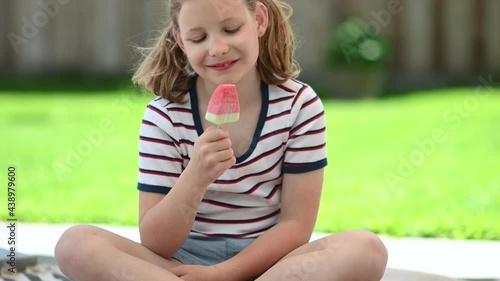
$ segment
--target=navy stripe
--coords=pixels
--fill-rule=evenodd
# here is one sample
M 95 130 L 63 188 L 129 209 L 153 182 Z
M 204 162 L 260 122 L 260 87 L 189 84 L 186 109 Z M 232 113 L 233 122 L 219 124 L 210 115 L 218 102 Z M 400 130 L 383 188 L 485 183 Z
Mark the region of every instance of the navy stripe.
M 259 141 L 261 141 L 270 137 L 271 137 L 284 133 L 289 133 L 291 128 L 289 127 L 285 128 L 284 128 L 277 130 L 273 131 L 267 134 L 260 137 Z
M 282 176 L 281 172 L 280 175 L 278 177 L 268 180 L 260 182 L 256 184 L 250 189 L 246 191 L 241 193 L 242 194 L 247 194 L 245 195 L 251 194 L 253 193 L 263 185 L 270 182 L 280 179 Z
M 276 86 L 286 91 L 287 92 L 292 93 L 296 93 L 296 91 L 294 91 L 294 90 L 287 87 L 283 85 L 278 85 Z
M 181 144 L 185 144 L 193 146 L 194 144 L 194 142 L 186 139 L 183 139 L 179 140 L 178 144 L 181 145 Z
M 280 209 L 278 209 L 278 210 L 270 214 L 260 217 L 251 219 L 241 220 L 223 220 L 209 219 L 200 217 L 196 217 L 195 220 L 199 222 L 205 223 L 222 224 L 246 224 L 260 222 L 274 217 L 280 214 Z
M 271 100 L 270 99 L 269 104 L 274 104 L 282 102 L 287 101 L 294 98 L 294 96 L 286 96 L 288 97 L 277 98 L 279 99 Z
M 316 170 L 323 168 L 328 165 L 327 164 L 327 160 L 326 158 L 324 159 L 316 162 L 308 163 L 297 164 L 293 163 L 284 163 L 283 168 L 283 173 L 287 173 L 294 174 L 304 173 Z
M 160 193 L 164 194 L 168 194 L 171 189 L 170 187 L 161 186 L 144 184 L 142 183 L 138 183 L 137 188 L 138 190 L 146 192 Z
M 234 184 L 240 182 L 250 177 L 261 176 L 267 174 L 273 170 L 274 169 L 280 164 L 282 163 L 283 157 L 281 157 L 278 161 L 269 168 L 260 172 L 245 175 L 239 178 L 232 180 L 217 180 L 213 183 L 220 184 L 225 184 L 223 185 Z
M 289 115 L 291 112 L 291 110 L 288 110 L 283 112 L 270 116 L 267 117 L 267 121 L 269 121 L 273 119 L 278 118 L 282 116 Z
M 281 183 L 280 185 L 276 185 L 273 189 L 265 198 L 267 199 L 271 199 L 277 192 L 282 186 Z
M 308 87 L 307 85 L 304 85 L 299 91 L 295 97 L 295 98 L 292 104 L 292 108 L 293 108 L 301 95 Z
M 204 235 L 204 236 L 218 238 L 243 238 L 247 237 L 251 235 L 262 233 L 266 231 L 275 226 L 275 224 L 270 226 L 269 226 L 255 231 L 242 234 L 211 234 L 203 233 L 192 230 L 191 231 L 191 232 Z
M 213 200 L 203 199 L 202 202 L 212 205 L 213 205 L 226 208 L 233 209 L 239 209 L 252 208 L 247 206 L 242 206 L 231 204 L 226 203 Z
M 326 127 L 323 127 L 323 128 L 316 130 L 312 130 L 307 132 L 303 134 L 298 135 L 290 136 L 290 139 L 295 139 L 303 136 L 312 135 L 321 134 L 325 132 L 326 131 Z
M 324 143 L 322 144 L 317 146 L 305 147 L 295 148 L 291 147 L 287 148 L 287 150 L 285 151 L 292 152 L 303 152 L 316 150 L 324 148 L 326 144 Z
M 324 111 L 323 111 L 318 114 L 307 120 L 297 126 L 293 129 L 291 130 L 290 134 L 292 134 L 292 135 L 303 127 L 310 123 L 311 123 L 319 119 L 323 116 L 324 116 Z
M 169 161 L 173 162 L 177 162 L 182 163 L 183 161 L 183 159 L 174 158 L 165 156 L 152 154 L 144 153 L 140 152 L 139 154 L 141 157 L 153 159 Z
M 281 145 L 275 148 L 261 154 L 255 158 L 249 161 L 233 167 L 230 169 L 238 169 L 247 166 L 256 162 L 267 156 L 271 155 L 282 149 L 283 147 L 286 143 L 282 143 Z
M 293 78 L 290 80 L 296 83 L 300 86 L 306 86 L 308 85 L 294 78 Z
M 160 176 L 173 177 L 177 178 L 180 177 L 180 174 L 167 172 L 159 171 L 144 169 L 141 168 L 139 169 L 140 173 L 147 174 L 156 175 Z
M 166 109 L 170 112 L 175 112 L 186 113 L 190 114 L 192 113 L 191 109 L 175 107 L 170 107 Z
M 173 142 L 175 146 L 179 147 L 183 144 L 185 144 L 193 146 L 194 144 L 195 143 L 189 140 L 183 139 L 182 139 L 178 141 L 173 139 L 172 138 L 172 142 Z
M 175 142 L 159 139 L 152 138 L 141 136 L 140 135 L 140 140 L 150 142 L 162 144 L 169 146 L 175 146 Z
M 319 99 L 319 98 L 317 95 L 316 97 L 307 102 L 302 105 L 301 110 L 318 101 Z
M 146 120 L 142 120 L 142 124 L 146 125 L 153 126 L 157 127 L 157 125 L 151 122 Z
M 183 123 L 177 122 L 173 122 L 169 116 L 164 112 L 157 108 L 151 105 L 148 105 L 148 108 L 153 111 L 157 113 L 172 124 L 172 126 L 177 127 L 182 127 L 191 130 L 196 130 L 195 126 L 189 125 L 187 125 Z

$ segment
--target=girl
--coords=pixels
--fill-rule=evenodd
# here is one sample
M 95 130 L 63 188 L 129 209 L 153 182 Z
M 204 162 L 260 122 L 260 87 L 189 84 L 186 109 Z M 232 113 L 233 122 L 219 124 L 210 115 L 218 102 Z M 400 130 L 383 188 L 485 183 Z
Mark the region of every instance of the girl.
M 73 280 L 191 280 L 196 281 L 255 280 L 381 280 L 387 261 L 386 249 L 378 237 L 368 231 L 350 231 L 339 233 L 308 243 L 315 224 L 323 181 L 323 169 L 326 165 L 324 112 L 322 104 L 311 87 L 293 79 L 299 74 L 299 67 L 294 58 L 295 41 L 288 20 L 292 11 L 290 5 L 278 0 L 171 0 L 169 6 L 172 22 L 137 70 L 133 80 L 158 96 L 146 109 L 140 132 L 139 213 L 140 244 L 93 226 L 74 226 L 66 231 L 56 246 L 55 254 L 62 271 Z M 218 84 L 236 84 L 241 106 L 240 121 L 217 128 L 204 119 L 208 101 Z M 194 72 L 188 73 L 188 65 Z

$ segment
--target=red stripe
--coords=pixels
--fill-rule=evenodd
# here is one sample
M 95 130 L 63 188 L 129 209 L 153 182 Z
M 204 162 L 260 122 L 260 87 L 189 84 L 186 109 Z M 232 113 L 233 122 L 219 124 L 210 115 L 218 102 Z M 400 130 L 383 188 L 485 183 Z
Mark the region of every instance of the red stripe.
M 281 187 L 281 185 L 276 185 L 278 186 L 275 186 L 269 195 L 264 198 L 268 199 L 271 199 L 277 192 Z
M 286 110 L 288 111 L 285 111 L 281 113 L 271 116 L 267 117 L 266 121 L 267 120 L 268 121 L 278 118 L 282 116 L 289 115 L 291 112 L 291 110 Z
M 149 154 L 143 153 L 139 153 L 140 156 L 144 158 L 154 159 L 161 160 L 169 161 L 173 162 L 177 162 L 182 163 L 183 161 L 183 159 L 180 159 L 169 157 L 158 155 Z
M 318 101 L 319 101 L 319 97 L 317 95 L 316 97 L 307 102 L 302 105 L 301 110 Z
M 287 151 L 290 152 L 297 152 L 312 151 L 324 148 L 326 145 L 327 144 L 322 144 L 322 145 L 311 147 L 293 148 L 287 148 Z
M 219 220 L 209 219 L 197 217 L 195 219 L 196 221 L 204 223 L 219 224 L 244 224 L 255 223 L 270 219 L 279 215 L 280 214 L 280 210 L 278 210 L 274 212 L 265 216 L 252 219 L 242 220 Z
M 263 153 L 257 157 L 247 162 L 237 166 L 230 168 L 233 169 L 239 169 L 246 166 L 250 165 L 262 159 L 263 158 L 273 154 L 277 152 L 278 151 L 280 151 L 285 144 L 286 143 L 282 143 L 281 145 L 273 149 Z
M 251 232 L 242 234 L 215 234 L 217 233 L 211 234 L 198 232 L 193 230 L 191 230 L 191 232 L 201 234 L 208 237 L 221 238 L 244 238 L 254 234 L 257 234 L 262 233 L 268 230 L 273 227 L 275 226 L 273 225 Z
M 148 108 L 153 111 L 155 112 L 168 121 L 174 127 L 182 127 L 191 130 L 196 130 L 195 126 L 188 125 L 181 123 L 177 123 L 173 122 L 169 116 L 164 112 L 159 109 L 154 107 L 150 105 L 148 105 Z
M 322 112 L 313 117 L 308 120 L 305 121 L 299 125 L 295 128 L 290 131 L 291 136 L 292 135 L 306 125 L 315 121 L 319 119 L 324 116 L 324 111 L 322 111 Z
M 271 137 L 284 133 L 288 133 L 290 130 L 290 128 L 285 128 L 283 129 L 277 130 L 260 137 L 259 140 L 259 142 L 268 138 Z
M 278 87 L 288 92 L 292 93 L 296 93 L 296 91 L 283 85 L 277 85 Z
M 326 127 L 323 128 L 319 130 L 312 130 L 300 135 L 298 135 L 290 136 L 290 139 L 296 139 L 303 136 L 315 135 L 324 133 L 326 131 Z
M 172 177 L 178 178 L 180 175 L 175 173 L 171 173 L 158 171 L 142 169 L 139 169 L 140 173 L 144 174 L 148 174 L 161 176 Z
M 233 205 L 232 204 L 228 204 L 212 200 L 209 200 L 203 199 L 202 202 L 212 205 L 225 208 L 232 209 L 241 209 L 246 207 Z
M 308 87 L 307 85 L 304 85 L 299 91 L 295 98 L 295 99 L 292 104 L 292 109 L 295 105 L 295 104 L 298 100 L 301 95 Z
M 166 109 L 170 112 L 176 112 L 187 113 L 191 114 L 193 112 L 189 109 L 183 108 L 171 107 L 173 108 L 168 108 Z
M 251 194 L 255 192 L 257 190 L 263 185 L 270 182 L 274 181 L 281 178 L 282 174 L 281 173 L 278 177 L 268 180 L 261 182 L 255 185 L 250 189 L 248 191 L 241 193 L 244 194 Z
M 157 143 L 166 145 L 171 146 L 175 146 L 175 143 L 173 142 L 168 141 L 164 140 L 157 139 L 151 138 L 140 136 L 140 140 L 148 142 Z
M 217 180 L 213 183 L 218 184 L 225 185 L 234 184 L 238 183 L 250 177 L 262 176 L 268 174 L 273 171 L 276 167 L 277 166 L 282 162 L 283 158 L 282 156 L 278 161 L 269 168 L 260 172 L 251 174 L 245 175 L 237 179 L 233 180 Z
M 289 100 L 294 98 L 294 96 L 289 96 L 287 97 L 280 98 L 273 100 L 269 101 L 269 104 L 274 104 Z

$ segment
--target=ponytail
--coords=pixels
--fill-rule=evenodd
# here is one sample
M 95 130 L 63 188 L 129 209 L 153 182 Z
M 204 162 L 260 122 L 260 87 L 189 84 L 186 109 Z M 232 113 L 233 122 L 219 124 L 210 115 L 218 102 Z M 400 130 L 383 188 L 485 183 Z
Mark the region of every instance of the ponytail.
M 171 23 L 164 31 L 152 48 L 146 48 L 142 50 L 144 58 L 138 67 L 132 78 L 134 84 L 139 85 L 158 96 L 160 96 L 173 102 L 181 103 L 185 103 L 184 96 L 188 91 L 191 85 L 193 79 L 188 70 L 188 62 L 187 58 L 177 43 L 174 37 L 175 25 Z
M 259 73 L 261 77 L 266 83 L 276 85 L 283 84 L 286 80 L 297 77 L 300 73 L 300 66 L 294 57 L 295 53 L 296 45 L 294 34 L 291 26 L 289 20 L 293 13 L 293 8 L 286 2 L 279 0 L 258 0 L 268 8 L 269 22 L 267 31 L 260 40 L 260 46 L 259 57 L 257 67 Z

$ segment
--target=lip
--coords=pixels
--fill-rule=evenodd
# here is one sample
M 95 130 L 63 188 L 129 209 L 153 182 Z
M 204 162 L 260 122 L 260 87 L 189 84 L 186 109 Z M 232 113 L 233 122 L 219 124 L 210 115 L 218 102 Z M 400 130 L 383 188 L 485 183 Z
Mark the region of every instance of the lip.
M 228 60 L 230 61 L 225 61 L 223 62 L 210 65 L 206 66 L 209 68 L 216 71 L 225 71 L 230 69 L 239 61 L 237 60 Z

